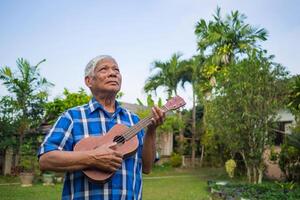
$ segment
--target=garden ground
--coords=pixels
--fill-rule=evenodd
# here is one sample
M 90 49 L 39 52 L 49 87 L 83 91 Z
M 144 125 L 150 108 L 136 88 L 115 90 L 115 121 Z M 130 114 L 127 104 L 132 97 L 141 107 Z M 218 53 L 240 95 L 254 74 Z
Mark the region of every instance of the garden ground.
M 166 200 L 164 199 L 172 200 L 202 200 L 209 199 L 209 194 L 207 186 L 207 179 L 222 180 L 228 179 L 223 169 L 208 168 L 194 169 L 175 169 L 167 167 L 160 167 L 154 169 L 153 173 L 144 176 L 143 193 L 143 200 Z M 33 187 L 24 188 L 20 186 L 19 181 L 17 177 L 2 177 L 0 179 L 0 192 L 2 200 L 16 200 L 20 199 L 25 200 L 29 200 L 33 199 L 38 200 L 55 200 L 60 199 L 62 184 L 57 184 L 53 186 L 44 186 L 40 183 L 36 183 Z M 14 183 L 10 185 L 6 185 L 9 183 Z

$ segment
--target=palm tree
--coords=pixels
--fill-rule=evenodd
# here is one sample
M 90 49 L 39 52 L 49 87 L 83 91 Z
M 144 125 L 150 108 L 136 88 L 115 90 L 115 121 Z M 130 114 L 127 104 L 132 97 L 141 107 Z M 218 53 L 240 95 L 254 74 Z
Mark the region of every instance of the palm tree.
M 19 136 L 18 152 L 20 156 L 20 149 L 23 143 L 24 136 L 30 129 L 34 123 L 38 120 L 36 119 L 41 118 L 42 113 L 41 110 L 41 106 L 45 101 L 47 97 L 47 93 L 46 91 L 47 87 L 53 85 L 40 75 L 39 70 L 39 65 L 45 61 L 45 59 L 41 61 L 35 66 L 31 66 L 27 60 L 21 58 L 16 60 L 18 71 L 18 73 L 13 73 L 10 67 L 5 66 L 0 69 L 0 80 L 2 80 L 4 85 L 10 93 L 13 98 L 14 104 L 17 111 L 16 116 L 18 117 L 19 121 L 18 131 L 20 135 Z
M 235 62 L 238 59 L 244 56 L 251 50 L 259 47 L 257 44 L 258 41 L 265 41 L 267 38 L 267 32 L 264 28 L 259 29 L 245 23 L 246 16 L 238 11 L 233 11 L 223 19 L 221 16 L 221 9 L 218 7 L 215 15 L 213 15 L 214 20 L 207 23 L 203 18 L 197 24 L 195 29 L 195 33 L 198 39 L 198 50 L 203 53 L 206 52 L 208 57 L 208 61 L 206 67 L 206 75 L 209 80 L 213 88 L 216 83 L 215 79 L 215 75 L 223 69 L 230 64 Z
M 205 57 L 201 54 L 196 56 L 195 56 L 188 60 L 184 62 L 184 71 L 181 78 L 182 80 L 182 84 L 183 88 L 186 82 L 190 83 L 192 87 L 193 104 L 192 111 L 192 138 L 191 142 L 192 152 L 192 166 L 196 165 L 195 164 L 195 156 L 196 148 L 195 139 L 197 134 L 196 131 L 196 110 L 197 98 L 199 101 L 202 91 L 200 90 L 200 86 L 205 80 L 202 75 L 202 69 L 204 65 L 205 61 Z M 202 148 L 202 151 L 204 151 L 204 148 Z M 203 156 L 203 152 L 201 157 L 202 158 Z
M 144 87 L 144 91 L 146 92 L 155 91 L 160 87 L 164 87 L 166 90 L 169 98 L 173 95 L 177 95 L 177 88 L 180 81 L 183 67 L 183 62 L 179 58 L 183 55 L 179 53 L 174 53 L 169 60 L 165 62 L 159 61 L 154 61 L 153 64 L 151 71 L 157 71 L 147 79 Z M 183 153 L 183 140 L 184 142 L 183 128 L 180 128 L 179 131 L 180 147 L 179 149 L 180 153 Z M 180 110 L 178 113 L 179 120 L 182 120 L 182 116 Z

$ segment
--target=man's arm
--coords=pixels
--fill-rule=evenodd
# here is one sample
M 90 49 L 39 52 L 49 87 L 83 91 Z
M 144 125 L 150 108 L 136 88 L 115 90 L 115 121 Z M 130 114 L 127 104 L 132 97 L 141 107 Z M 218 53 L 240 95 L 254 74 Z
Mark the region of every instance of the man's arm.
M 62 171 L 71 171 L 80 170 L 91 167 L 95 167 L 101 170 L 106 171 L 113 172 L 120 168 L 122 163 L 122 154 L 112 149 L 111 146 L 104 145 L 94 150 L 88 151 L 77 151 L 79 152 L 72 151 L 61 151 L 57 150 L 48 152 L 42 155 L 39 160 L 40 170 Z
M 157 107 L 153 107 L 152 110 L 153 117 L 152 122 L 153 123 L 149 125 L 147 129 L 146 135 L 144 137 L 144 141 L 142 155 L 143 173 L 147 173 L 146 174 L 150 173 L 155 159 L 156 153 L 156 144 L 155 146 L 156 138 L 156 128 L 163 123 L 165 116 L 165 112 L 159 108 Z

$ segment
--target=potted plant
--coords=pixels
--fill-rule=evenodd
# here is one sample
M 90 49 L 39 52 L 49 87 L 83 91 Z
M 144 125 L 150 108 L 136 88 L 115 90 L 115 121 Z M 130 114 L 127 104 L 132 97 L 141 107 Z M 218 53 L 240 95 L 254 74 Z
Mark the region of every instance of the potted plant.
M 54 173 L 49 171 L 45 171 L 45 173 L 44 171 L 42 177 L 43 181 L 43 185 L 45 186 L 50 185 L 54 185 Z
M 24 142 L 21 147 L 22 153 L 21 152 L 20 164 L 20 168 L 21 172 L 20 174 L 21 186 L 24 187 L 32 186 L 32 184 L 34 177 L 38 170 L 38 162 L 37 157 L 36 157 L 34 148 L 31 141 L 27 141 L 29 142 Z

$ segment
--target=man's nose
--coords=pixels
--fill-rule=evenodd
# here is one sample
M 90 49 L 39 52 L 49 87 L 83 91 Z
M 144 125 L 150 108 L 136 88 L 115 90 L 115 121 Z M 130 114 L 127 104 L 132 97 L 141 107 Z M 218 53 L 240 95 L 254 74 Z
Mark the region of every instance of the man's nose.
M 109 69 L 108 74 L 109 72 L 109 76 L 116 76 L 117 74 L 117 72 L 113 69 Z

